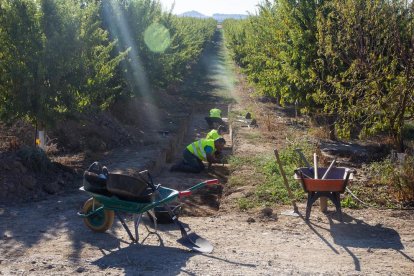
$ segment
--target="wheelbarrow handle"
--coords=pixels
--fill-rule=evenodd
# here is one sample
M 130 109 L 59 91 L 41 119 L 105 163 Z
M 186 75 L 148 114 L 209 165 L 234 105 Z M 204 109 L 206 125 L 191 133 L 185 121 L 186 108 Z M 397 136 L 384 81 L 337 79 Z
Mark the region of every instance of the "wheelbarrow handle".
M 302 172 L 300 169 L 295 169 L 294 172 L 296 174 L 299 176 L 303 173 Z
M 219 183 L 219 180 L 217 179 L 210 179 L 212 180 L 207 180 L 197 184 L 188 189 L 189 191 L 193 191 L 203 187 L 207 185 L 214 185 Z
M 193 191 L 186 190 L 184 191 L 180 191 L 178 197 L 181 198 L 191 196 L 192 192 Z
M 215 185 L 219 183 L 219 180 L 217 179 L 210 179 L 212 180 L 207 180 L 203 182 L 207 185 Z

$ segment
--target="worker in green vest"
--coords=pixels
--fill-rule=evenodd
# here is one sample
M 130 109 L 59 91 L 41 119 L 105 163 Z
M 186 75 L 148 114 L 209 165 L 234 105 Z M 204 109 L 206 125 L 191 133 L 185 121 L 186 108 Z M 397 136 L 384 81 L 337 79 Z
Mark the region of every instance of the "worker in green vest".
M 227 130 L 226 129 L 224 126 L 219 126 L 217 130 L 214 129 L 209 132 L 206 137 L 206 139 L 210 139 L 215 140 L 221 138 L 222 138 L 223 133 Z M 223 159 L 223 155 L 221 151 L 221 150 L 216 149 L 214 153 L 215 158 L 221 160 Z
M 205 119 L 210 129 L 211 129 L 215 128 L 215 124 L 216 126 L 220 125 L 224 125 L 224 123 L 221 117 L 221 110 L 217 108 L 214 108 L 210 110 L 210 112 L 209 117 L 205 117 Z
M 217 129 L 218 130 L 214 129 L 212 130 L 206 135 L 206 139 L 210 139 L 215 140 L 219 138 L 222 138 L 222 134 L 226 131 L 226 128 L 224 126 L 220 125 Z
M 199 173 L 205 169 L 204 161 L 208 162 L 209 166 L 213 163 L 218 163 L 221 161 L 216 158 L 214 154 L 217 150 L 221 151 L 224 147 L 226 142 L 224 138 L 219 138 L 215 140 L 201 139 L 196 141 L 188 145 L 185 149 L 183 153 L 183 159 L 180 163 L 176 164 L 171 167 L 170 171 L 181 171 L 186 172 Z
M 222 118 L 221 117 L 221 110 L 217 108 L 214 108 L 210 110 L 210 117 Z

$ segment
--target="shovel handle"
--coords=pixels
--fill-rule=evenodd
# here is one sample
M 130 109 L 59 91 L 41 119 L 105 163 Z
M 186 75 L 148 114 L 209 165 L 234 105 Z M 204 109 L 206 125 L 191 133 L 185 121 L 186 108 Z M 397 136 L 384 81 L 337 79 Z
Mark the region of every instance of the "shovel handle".
M 333 159 L 335 160 L 333 160 L 323 176 L 322 175 L 322 179 L 325 179 L 326 178 L 333 167 L 336 161 L 336 158 Z

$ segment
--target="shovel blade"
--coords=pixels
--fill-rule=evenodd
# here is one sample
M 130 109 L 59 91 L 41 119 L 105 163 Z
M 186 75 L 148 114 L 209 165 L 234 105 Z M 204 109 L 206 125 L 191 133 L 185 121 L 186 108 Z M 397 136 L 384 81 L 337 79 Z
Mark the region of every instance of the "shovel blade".
M 199 236 L 195 233 L 187 233 L 189 234 L 177 240 L 177 242 L 186 247 L 194 251 L 202 253 L 210 253 L 213 251 L 213 247 L 211 243 L 205 239 Z
M 281 215 L 296 217 L 299 217 L 299 214 L 293 210 L 289 211 L 287 211 L 281 212 Z

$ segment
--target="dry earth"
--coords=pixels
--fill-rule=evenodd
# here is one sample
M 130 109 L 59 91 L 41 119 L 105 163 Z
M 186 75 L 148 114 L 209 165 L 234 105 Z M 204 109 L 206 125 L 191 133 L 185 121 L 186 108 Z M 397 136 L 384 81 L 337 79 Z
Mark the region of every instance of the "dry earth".
M 340 224 L 332 215 L 326 216 L 314 211 L 311 218 L 311 223 L 306 224 L 302 218 L 283 216 L 279 212 L 289 207 L 281 207 L 273 211 L 274 215 L 270 218 L 252 214 L 222 211 L 207 217 L 185 217 L 181 220 L 190 226 L 193 230 L 213 243 L 216 249 L 210 254 L 200 254 L 191 252 L 174 241 L 179 237 L 179 232 L 168 225 L 163 225 L 157 235 L 146 235 L 146 230 L 141 226 L 143 244 L 129 244 L 128 236 L 118 223 L 109 233 L 100 234 L 94 233 L 85 227 L 75 212 L 88 197 L 78 191 L 70 195 L 51 198 L 42 202 L 1 209 L 0 271 L 1 275 L 66 275 L 70 274 L 119 275 L 282 275 L 290 274 L 333 275 L 341 274 L 352 275 L 412 275 L 414 271 L 414 253 L 413 214 L 406 212 L 371 210 L 346 211 L 345 222 Z

